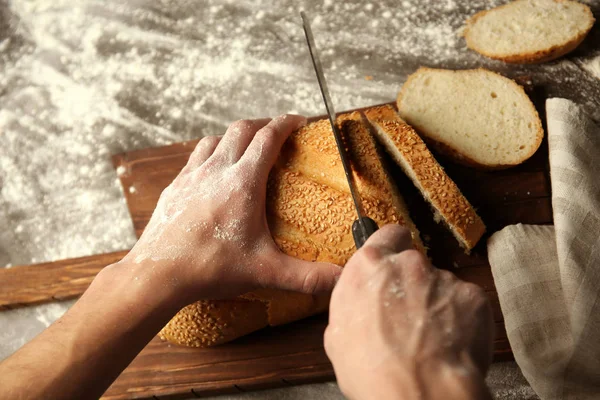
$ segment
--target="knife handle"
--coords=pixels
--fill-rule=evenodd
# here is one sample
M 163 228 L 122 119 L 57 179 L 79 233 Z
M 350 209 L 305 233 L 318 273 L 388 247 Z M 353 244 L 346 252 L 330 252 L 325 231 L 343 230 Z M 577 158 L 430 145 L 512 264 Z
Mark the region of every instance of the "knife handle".
M 354 221 L 352 227 L 352 232 L 355 244 L 357 249 L 360 249 L 371 235 L 378 230 L 378 226 L 376 222 L 372 219 L 368 217 L 361 217 L 361 218 L 365 225 L 366 229 L 366 236 L 363 232 L 360 226 L 359 218 Z

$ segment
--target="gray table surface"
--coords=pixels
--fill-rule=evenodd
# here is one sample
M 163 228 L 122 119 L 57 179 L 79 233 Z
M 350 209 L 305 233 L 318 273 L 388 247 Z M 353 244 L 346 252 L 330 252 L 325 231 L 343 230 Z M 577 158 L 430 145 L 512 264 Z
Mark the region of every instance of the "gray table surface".
M 110 161 L 111 154 L 222 133 L 232 120 L 293 112 L 311 116 L 324 112 L 299 23 L 299 9 L 309 12 L 335 103 L 339 111 L 393 100 L 406 76 L 420 65 L 459 68 L 489 67 L 513 77 L 527 75 L 543 96 L 564 96 L 583 104 L 597 117 L 600 112 L 599 30 L 595 27 L 587 41 L 569 58 L 539 66 L 510 66 L 486 59 L 466 49 L 460 31 L 466 16 L 506 1 L 417 0 L 364 2 L 356 0 L 343 1 L 243 0 L 237 1 L 115 0 L 0 0 L 0 231 L 0 268 L 131 248 L 136 240 L 119 182 Z M 61 302 L 0 313 L 0 359 L 6 358 L 61 315 L 73 302 Z M 536 398 L 514 363 L 494 364 L 487 380 L 497 398 Z M 223 398 L 248 399 L 342 398 L 335 383 L 308 385 Z M 587 1 L 599 15 L 600 1 Z

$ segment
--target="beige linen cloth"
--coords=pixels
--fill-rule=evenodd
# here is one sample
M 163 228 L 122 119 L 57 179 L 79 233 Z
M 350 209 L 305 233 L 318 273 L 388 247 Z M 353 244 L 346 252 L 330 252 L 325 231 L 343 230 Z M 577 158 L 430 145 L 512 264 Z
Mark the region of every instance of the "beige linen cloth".
M 554 226 L 512 225 L 494 234 L 488 241 L 488 252 L 510 343 L 517 362 L 527 380 L 542 399 L 600 399 L 600 130 L 578 105 L 565 99 L 547 99 L 546 105 Z

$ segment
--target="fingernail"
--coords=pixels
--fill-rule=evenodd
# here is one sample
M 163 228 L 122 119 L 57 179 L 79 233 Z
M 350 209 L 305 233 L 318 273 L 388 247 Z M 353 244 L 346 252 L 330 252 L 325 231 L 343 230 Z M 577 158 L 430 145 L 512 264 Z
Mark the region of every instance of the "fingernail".
M 307 122 L 307 118 L 303 116 L 297 116 L 301 118 L 301 119 L 298 124 L 296 129 L 299 129 L 305 126 L 306 126 Z
M 293 129 L 299 129 L 306 125 L 307 121 L 306 117 L 300 115 L 290 114 L 282 114 L 274 119 L 275 123 L 279 124 L 290 118 L 296 119 L 298 121 L 296 127 Z

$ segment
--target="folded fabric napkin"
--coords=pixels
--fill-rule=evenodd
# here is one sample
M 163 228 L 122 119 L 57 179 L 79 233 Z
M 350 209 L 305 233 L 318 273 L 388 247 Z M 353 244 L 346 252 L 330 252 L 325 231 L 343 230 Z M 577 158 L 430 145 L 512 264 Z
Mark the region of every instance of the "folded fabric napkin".
M 516 360 L 527 380 L 542 399 L 600 399 L 600 130 L 578 105 L 566 99 L 554 98 L 546 100 L 546 107 L 554 226 L 512 225 L 494 234 L 488 241 L 488 254 L 510 343 Z

